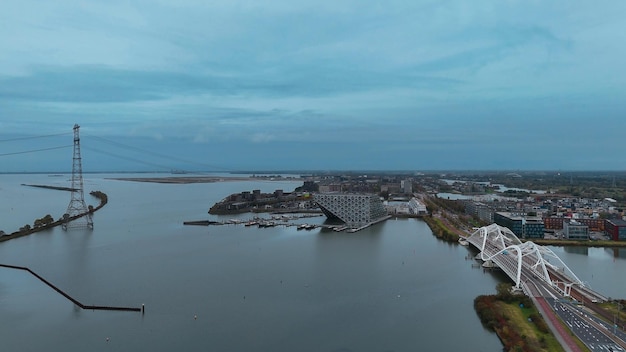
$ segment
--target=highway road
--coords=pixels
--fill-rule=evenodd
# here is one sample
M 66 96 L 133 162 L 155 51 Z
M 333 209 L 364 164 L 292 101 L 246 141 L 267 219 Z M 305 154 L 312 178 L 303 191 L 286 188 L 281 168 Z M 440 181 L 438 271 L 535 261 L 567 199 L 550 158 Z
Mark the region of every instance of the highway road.
M 524 284 L 526 285 L 528 293 L 535 297 L 541 297 L 548 303 L 549 307 L 565 324 L 591 351 L 614 352 L 626 352 L 626 334 L 616 329 L 617 334 L 613 334 L 612 325 L 594 316 L 585 310 L 572 303 L 569 299 L 565 298 L 546 282 L 536 277 L 528 270 L 523 269 L 522 275 Z
M 604 323 L 594 323 L 587 313 L 583 313 L 572 307 L 572 304 L 568 302 L 563 302 L 556 298 L 551 300 L 551 306 L 555 312 L 578 338 L 593 351 L 607 351 L 622 352 L 625 350 L 609 337 L 612 333 Z

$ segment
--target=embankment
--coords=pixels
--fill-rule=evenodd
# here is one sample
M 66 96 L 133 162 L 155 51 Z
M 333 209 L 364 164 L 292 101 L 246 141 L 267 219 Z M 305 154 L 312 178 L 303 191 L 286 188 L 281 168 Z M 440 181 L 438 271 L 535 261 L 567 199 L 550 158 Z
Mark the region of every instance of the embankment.
M 29 235 L 38 232 L 50 229 L 56 226 L 62 225 L 65 221 L 62 217 L 61 219 L 41 224 L 36 221 L 32 227 L 28 224 L 24 226 L 17 231 L 8 234 L 4 234 L 0 236 L 0 242 L 4 242 L 12 239 L 21 237 Z M 71 221 L 84 216 L 88 214 L 93 213 L 105 206 L 108 202 L 108 196 L 104 193 L 100 191 L 93 191 L 89 194 L 99 199 L 100 202 L 98 206 L 95 207 L 89 206 L 89 210 L 86 212 L 69 218 L 69 221 Z

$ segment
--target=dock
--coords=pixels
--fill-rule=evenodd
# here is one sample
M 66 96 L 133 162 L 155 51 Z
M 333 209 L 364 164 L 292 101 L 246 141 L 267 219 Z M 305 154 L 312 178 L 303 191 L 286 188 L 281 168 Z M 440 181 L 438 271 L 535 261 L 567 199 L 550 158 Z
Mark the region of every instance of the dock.
M 283 213 L 280 215 L 274 215 L 270 217 L 260 217 L 256 216 L 251 219 L 231 219 L 223 221 L 198 220 L 192 221 L 184 221 L 183 224 L 188 225 L 207 226 L 212 225 L 243 225 L 247 227 L 254 226 L 260 228 L 269 228 L 279 226 L 291 227 L 296 226 L 298 230 L 311 230 L 317 228 L 323 228 L 332 230 L 336 232 L 341 232 L 354 233 L 391 218 L 389 215 L 358 227 L 353 227 L 346 224 L 336 225 L 338 224 L 310 224 L 304 223 L 302 224 L 290 222 L 292 220 L 314 217 L 323 216 L 322 214 L 311 214 L 289 215 Z

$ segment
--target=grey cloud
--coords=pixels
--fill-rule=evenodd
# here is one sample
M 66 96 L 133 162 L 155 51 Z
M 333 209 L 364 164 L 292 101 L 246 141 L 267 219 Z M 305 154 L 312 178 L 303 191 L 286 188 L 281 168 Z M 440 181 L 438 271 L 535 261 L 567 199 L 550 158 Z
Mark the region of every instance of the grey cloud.
M 373 72 L 349 69 L 294 67 L 282 69 L 271 73 L 242 73 L 234 76 L 224 75 L 196 74 L 189 72 L 173 72 L 126 70 L 100 66 L 81 66 L 65 68 L 50 67 L 35 69 L 31 75 L 24 76 L 0 77 L 0 100 L 27 100 L 31 101 L 89 103 L 146 101 L 167 99 L 176 96 L 207 94 L 218 96 L 233 95 L 246 95 L 264 97 L 315 97 L 354 92 L 404 87 L 415 88 L 430 88 L 445 87 L 459 83 L 458 81 L 433 77 L 404 75 L 400 73 Z

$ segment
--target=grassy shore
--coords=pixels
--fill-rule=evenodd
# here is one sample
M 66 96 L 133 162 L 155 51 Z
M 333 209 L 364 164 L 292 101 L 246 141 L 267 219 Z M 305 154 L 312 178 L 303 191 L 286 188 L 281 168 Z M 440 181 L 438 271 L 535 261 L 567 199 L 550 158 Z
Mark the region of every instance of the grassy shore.
M 498 335 L 504 347 L 504 351 L 541 352 L 564 351 L 560 344 L 552 334 L 547 325 L 528 297 L 522 296 L 506 295 L 506 299 L 499 294 L 476 297 L 474 304 L 475 309 L 484 326 Z
M 459 235 L 455 233 L 446 226 L 440 219 L 430 216 L 426 216 L 422 218 L 428 225 L 435 236 L 443 240 L 450 242 L 458 242 L 459 238 Z
M 552 239 L 532 239 L 533 242 L 540 245 L 565 246 L 593 247 L 615 247 L 626 248 L 626 241 L 591 240 L 574 240 Z

